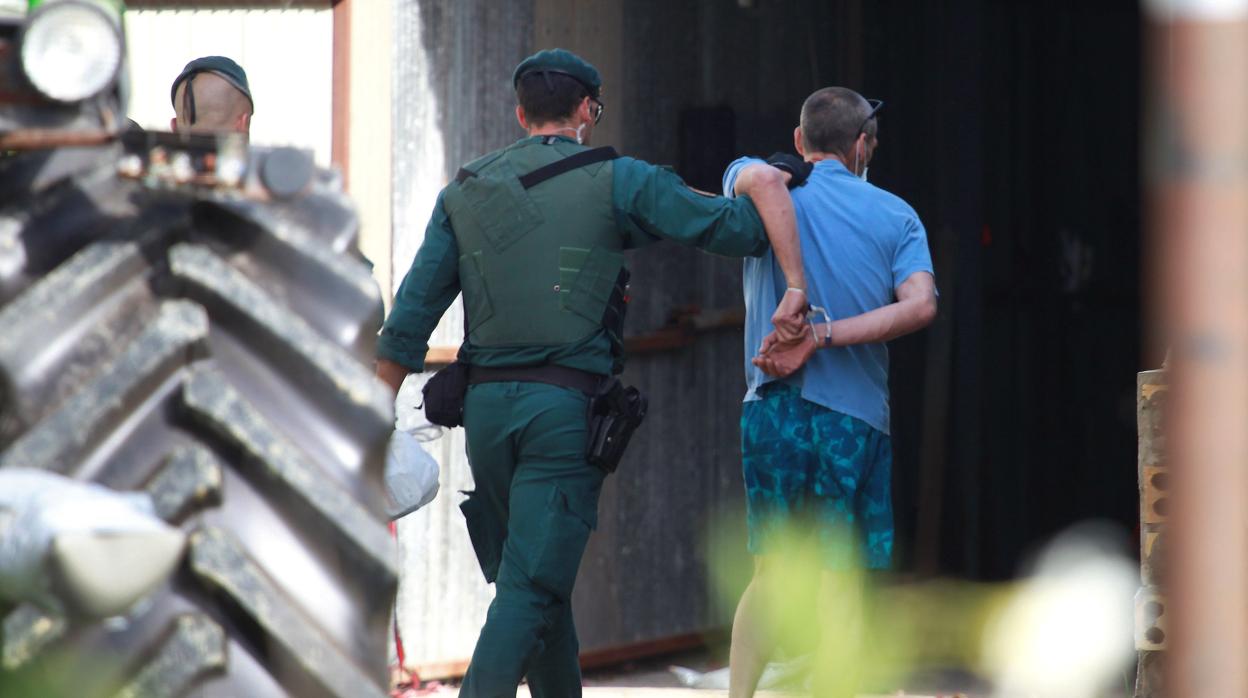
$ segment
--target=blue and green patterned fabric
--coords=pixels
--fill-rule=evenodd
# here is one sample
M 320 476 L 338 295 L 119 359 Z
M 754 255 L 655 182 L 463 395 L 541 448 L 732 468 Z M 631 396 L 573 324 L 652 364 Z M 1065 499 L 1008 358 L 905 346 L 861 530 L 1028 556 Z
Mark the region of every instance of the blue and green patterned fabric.
M 747 495 L 748 546 L 752 555 L 774 554 L 784 535 L 817 535 L 824 566 L 829 569 L 842 570 L 858 564 L 875 570 L 889 567 L 894 537 L 891 485 L 892 454 L 890 437 L 861 420 L 803 399 L 798 388 L 782 383 L 769 383 L 758 389 L 760 399 L 744 402 L 741 425 L 744 476 Z

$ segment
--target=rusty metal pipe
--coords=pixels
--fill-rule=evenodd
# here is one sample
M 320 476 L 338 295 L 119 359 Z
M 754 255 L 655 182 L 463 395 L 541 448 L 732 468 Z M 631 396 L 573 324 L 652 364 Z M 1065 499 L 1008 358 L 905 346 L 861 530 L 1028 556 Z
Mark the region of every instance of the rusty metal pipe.
M 107 144 L 117 138 L 117 134 L 103 130 L 77 131 L 63 131 L 52 129 L 23 129 L 0 134 L 0 151 L 42 150 L 63 147 L 87 147 Z

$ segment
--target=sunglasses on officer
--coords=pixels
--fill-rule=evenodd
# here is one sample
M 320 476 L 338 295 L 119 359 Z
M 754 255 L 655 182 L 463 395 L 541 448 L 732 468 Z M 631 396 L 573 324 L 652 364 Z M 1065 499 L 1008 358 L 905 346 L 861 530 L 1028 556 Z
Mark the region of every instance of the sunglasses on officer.
M 601 121 L 606 105 L 597 99 L 591 97 L 589 98 L 593 105 L 594 124 L 596 125 Z

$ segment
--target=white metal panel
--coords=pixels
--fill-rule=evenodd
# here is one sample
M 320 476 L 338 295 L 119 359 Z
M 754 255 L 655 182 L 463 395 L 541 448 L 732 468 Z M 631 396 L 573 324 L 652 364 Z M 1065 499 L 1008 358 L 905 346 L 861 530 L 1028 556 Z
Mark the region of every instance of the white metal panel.
M 128 115 L 145 128 L 168 130 L 173 111 L 170 100 L 170 85 L 188 61 L 206 55 L 225 55 L 235 60 L 246 70 L 256 107 L 251 126 L 251 140 L 258 145 L 291 145 L 313 149 L 318 164 L 327 167 L 331 161 L 333 22 L 331 9 L 287 9 L 283 10 L 133 10 L 126 13 L 127 44 L 132 88 Z
M 441 466 L 440 493 L 430 505 L 399 521 L 397 530 L 403 556 L 397 613 L 408 665 L 426 675 L 453 673 L 455 665 L 470 657 L 495 590 L 485 582 L 469 539 L 459 505 L 464 498 L 459 492 L 475 487 L 466 454 L 463 429 L 455 429 L 427 446 Z M 394 73 L 394 143 L 393 278 L 390 293 L 396 291 L 424 238 L 424 232 L 440 190 L 446 183 L 446 141 L 440 119 L 442 106 L 435 88 L 436 68 L 422 39 L 428 33 L 421 5 L 414 1 L 396 3 L 394 10 L 395 59 L 400 69 Z M 431 338 L 430 345 L 458 345 L 463 337 L 462 303 L 458 298 L 442 319 Z M 423 383 L 431 374 L 408 378 Z
M 465 498 L 459 493 L 474 487 L 465 452 L 465 435 L 463 429 L 455 429 L 425 446 L 440 464 L 440 490 L 434 502 L 398 521 L 397 531 L 401 552 L 401 571 L 397 608 L 397 614 L 408 666 L 420 670 L 425 677 L 455 673 L 455 665 L 470 657 L 494 593 L 493 587 L 486 584 L 468 538 L 466 526 L 458 505 Z M 425 374 L 408 379 L 425 382 L 432 374 Z

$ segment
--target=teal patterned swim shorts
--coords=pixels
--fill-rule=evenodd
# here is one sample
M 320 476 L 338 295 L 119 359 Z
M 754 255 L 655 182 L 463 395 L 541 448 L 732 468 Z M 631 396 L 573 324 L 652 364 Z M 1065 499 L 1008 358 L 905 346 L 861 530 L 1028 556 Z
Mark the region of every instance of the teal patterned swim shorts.
M 769 383 L 758 390 L 761 399 L 744 402 L 741 426 L 744 477 L 746 489 L 749 550 L 753 555 L 767 555 L 780 533 L 793 528 L 816 533 L 826 569 L 847 569 L 856 563 L 876 570 L 889 567 L 894 537 L 891 485 L 892 454 L 890 437 L 860 420 L 802 399 L 798 388 L 780 383 Z

